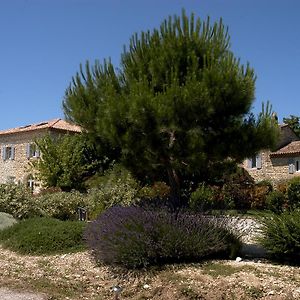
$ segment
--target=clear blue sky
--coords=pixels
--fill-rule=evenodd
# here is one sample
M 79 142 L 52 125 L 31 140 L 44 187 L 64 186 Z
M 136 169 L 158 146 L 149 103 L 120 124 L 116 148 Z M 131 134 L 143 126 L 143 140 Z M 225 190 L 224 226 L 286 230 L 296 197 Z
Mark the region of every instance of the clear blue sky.
M 248 62 L 255 70 L 257 76 L 256 89 L 256 99 L 253 110 L 257 114 L 260 110 L 262 101 L 270 100 L 280 119 L 291 114 L 300 115 L 300 109 L 298 105 L 300 89 L 300 1 L 295 0 L 149 0 L 1 0 L 0 4 L 0 93 L 1 107 L 0 130 L 64 116 L 61 105 L 65 90 L 69 84 L 73 75 L 78 71 L 80 63 L 111 57 L 114 64 L 118 66 L 120 54 L 133 33 L 158 27 L 163 19 L 170 15 L 181 13 L 181 9 L 185 8 L 188 13 L 193 12 L 202 19 L 209 15 L 214 22 L 222 17 L 225 24 L 229 27 L 232 49 L 236 56 L 240 57 L 243 63 Z

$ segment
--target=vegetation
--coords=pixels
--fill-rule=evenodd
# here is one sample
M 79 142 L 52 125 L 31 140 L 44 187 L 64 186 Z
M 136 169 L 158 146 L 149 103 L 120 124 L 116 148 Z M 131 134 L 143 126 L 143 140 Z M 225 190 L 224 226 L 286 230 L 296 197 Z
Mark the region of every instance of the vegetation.
M 84 245 L 82 239 L 82 235 L 85 224 L 84 222 L 60 221 L 55 219 L 45 218 L 32 218 L 20 222 L 0 231 L 0 241 L 1 245 L 14 251 L 24 254 L 32 254 L 36 255 L 64 253 L 79 251 L 84 249 Z
M 288 204 L 288 208 L 291 209 L 299 208 L 300 206 L 300 178 L 296 177 L 295 177 L 288 182 L 287 192 Z
M 299 138 L 300 136 L 300 119 L 299 117 L 294 115 L 290 115 L 290 117 L 283 118 L 283 122 L 286 124 L 288 124 L 290 128 L 292 128 L 295 133 Z
M 287 261 L 292 263 L 299 264 L 300 254 L 300 213 L 299 209 L 294 211 L 287 211 L 279 215 L 273 214 L 268 216 L 263 219 L 263 236 L 260 241 L 262 245 L 267 251 L 271 257 L 277 260 L 282 261 Z
M 0 184 L 0 211 L 10 214 L 15 218 L 19 219 L 33 217 L 41 214 L 40 209 L 37 203 L 33 200 L 31 192 L 27 189 L 22 186 L 18 186 L 13 184 Z
M 97 62 L 91 68 L 88 62 L 84 71 L 81 67 L 66 93 L 63 105 L 66 117 L 79 125 L 96 137 L 103 138 L 111 144 L 113 149 L 120 149 L 120 161 L 139 178 L 154 181 L 167 179 L 171 190 L 171 197 L 174 208 L 182 205 L 182 190 L 185 180 L 191 178 L 207 178 L 207 171 L 214 168 L 215 163 L 219 164 L 225 162 L 230 157 L 232 162 L 240 162 L 243 158 L 251 156 L 260 149 L 270 147 L 275 143 L 277 135 L 275 120 L 271 118 L 271 110 L 268 104 L 256 120 L 250 111 L 254 99 L 255 81 L 254 71 L 248 66 L 242 66 L 230 50 L 230 42 L 227 30 L 221 21 L 211 25 L 208 19 L 205 23 L 193 15 L 189 17 L 183 12 L 181 17 L 175 16 L 164 21 L 159 29 L 135 34 L 121 56 L 121 66 L 118 73 L 110 61 L 105 61 L 103 65 Z
M 280 191 L 277 190 L 272 192 L 268 195 L 266 200 L 267 208 L 268 209 L 275 213 L 279 214 L 283 212 L 284 205 L 286 202 L 286 198 L 284 194 Z
M 113 207 L 103 213 L 93 222 L 87 226 L 84 236 L 88 245 L 91 249 L 96 261 L 111 264 L 121 265 L 128 268 L 137 268 L 146 266 L 176 262 L 195 262 L 212 256 L 221 255 L 229 256 L 235 255 L 239 248 L 240 244 L 238 239 L 215 219 L 206 218 L 200 215 L 192 215 L 184 213 L 172 214 L 165 211 L 156 212 L 136 207 Z
M 37 175 L 46 187 L 58 187 L 65 191 L 69 191 L 73 189 L 84 190 L 84 181 L 89 177 L 95 174 L 96 171 L 100 172 L 103 168 L 107 168 L 107 157 L 99 157 L 99 155 L 92 144 L 88 140 L 84 134 L 82 135 L 66 135 L 54 139 L 49 136 L 40 139 L 36 142 L 42 154 L 41 159 L 32 162 L 33 166 L 37 171 Z

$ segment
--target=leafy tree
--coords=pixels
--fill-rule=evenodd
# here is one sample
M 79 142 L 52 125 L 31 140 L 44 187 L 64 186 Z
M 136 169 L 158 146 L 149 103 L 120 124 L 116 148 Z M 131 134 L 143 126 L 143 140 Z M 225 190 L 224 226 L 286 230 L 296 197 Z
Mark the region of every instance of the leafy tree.
M 84 180 L 92 175 L 102 167 L 108 164 L 108 160 L 105 158 L 101 160 L 98 154 L 93 147 L 83 135 L 68 135 L 64 136 L 61 136 L 55 139 L 49 136 L 44 137 L 36 142 L 42 153 L 41 159 L 33 162 L 33 166 L 38 172 L 38 176 L 47 187 L 59 187 L 63 190 L 79 189 L 79 190 L 84 188 Z
M 137 175 L 143 175 L 155 172 L 167 175 L 172 192 L 172 201 L 175 207 L 182 205 L 180 197 L 183 179 L 204 174 L 216 163 L 227 161 L 239 162 L 244 158 L 252 155 L 263 148 L 269 147 L 275 142 L 277 135 L 275 122 L 271 117 L 271 109 L 268 105 L 256 119 L 250 110 L 254 100 L 255 80 L 254 70 L 248 65 L 244 67 L 229 49 L 230 42 L 228 32 L 221 21 L 210 26 L 209 18 L 204 23 L 192 14 L 189 18 L 183 10 L 182 17 L 175 16 L 165 20 L 158 29 L 133 35 L 128 48 L 124 48 L 121 58 L 121 68 L 117 71 L 109 60 L 102 65 L 98 62 L 92 67 L 87 63 L 84 73 L 82 66 L 66 93 L 63 104 L 66 116 L 97 136 L 104 137 L 116 148 L 120 149 L 122 162 Z
M 294 115 L 290 115 L 290 117 L 284 118 L 283 117 L 283 121 L 286 125 L 287 124 L 291 127 L 298 137 L 300 137 L 300 117 Z

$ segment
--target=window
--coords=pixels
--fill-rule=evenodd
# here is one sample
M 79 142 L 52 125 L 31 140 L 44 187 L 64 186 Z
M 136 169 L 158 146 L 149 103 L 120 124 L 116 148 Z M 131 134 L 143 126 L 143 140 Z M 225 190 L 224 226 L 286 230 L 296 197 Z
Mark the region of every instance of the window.
M 262 158 L 261 154 L 259 154 L 257 155 L 252 157 L 247 160 L 247 166 L 248 168 L 252 168 L 261 169 L 262 167 Z
M 13 160 L 15 155 L 15 148 L 12 146 L 6 146 L 2 147 L 2 159 L 5 160 Z
M 36 144 L 32 143 L 28 144 L 27 145 L 26 152 L 27 158 L 35 157 L 39 157 L 40 156 L 40 152 Z

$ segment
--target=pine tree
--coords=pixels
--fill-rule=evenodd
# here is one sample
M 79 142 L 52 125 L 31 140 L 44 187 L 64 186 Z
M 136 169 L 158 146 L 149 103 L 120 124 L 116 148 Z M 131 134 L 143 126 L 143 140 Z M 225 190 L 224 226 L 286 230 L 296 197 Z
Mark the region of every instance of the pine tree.
M 260 149 L 270 147 L 275 142 L 277 134 L 275 122 L 271 118 L 269 110 L 261 113 L 257 120 L 250 111 L 254 100 L 255 82 L 255 73 L 249 65 L 243 66 L 230 50 L 229 33 L 221 21 L 211 25 L 209 18 L 203 22 L 192 14 L 189 18 L 183 10 L 181 18 L 177 16 L 167 18 L 158 29 L 133 35 L 127 48 L 123 51 L 120 71 L 116 72 L 112 64 L 106 61 L 102 66 L 97 62 L 92 69 L 87 64 L 86 73 L 82 72 L 73 79 L 73 84 L 67 92 L 64 101 L 65 112 L 68 117 L 96 135 L 105 137 L 113 146 L 120 149 L 122 162 L 136 174 L 151 174 L 156 171 L 167 173 L 172 192 L 172 199 L 175 207 L 181 207 L 180 192 L 183 178 L 203 173 L 215 163 L 229 160 L 239 162 L 244 158 L 252 155 Z

